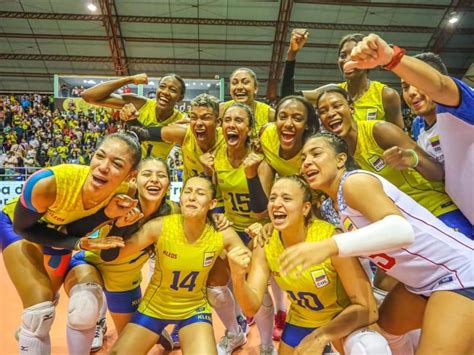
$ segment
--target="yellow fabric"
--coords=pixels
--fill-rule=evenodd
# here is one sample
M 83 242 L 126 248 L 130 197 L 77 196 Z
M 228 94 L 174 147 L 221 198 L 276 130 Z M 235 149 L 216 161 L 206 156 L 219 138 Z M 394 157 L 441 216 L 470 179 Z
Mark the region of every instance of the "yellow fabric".
M 94 214 L 99 210 L 108 204 L 110 200 L 115 194 L 128 192 L 128 183 L 124 183 L 108 198 L 101 203 L 90 209 L 86 210 L 84 209 L 81 192 L 84 184 L 91 167 L 74 164 L 62 164 L 47 169 L 52 171 L 54 175 L 56 184 L 56 198 L 54 202 L 48 209 L 42 220 L 55 225 L 64 225 L 90 215 Z
M 199 313 L 210 313 L 210 308 L 206 296 L 206 284 L 209 273 L 215 261 L 223 249 L 223 237 L 221 232 L 216 231 L 212 225 L 208 223 L 199 239 L 191 245 L 187 240 L 183 228 L 183 217 L 179 214 L 163 217 L 162 232 L 155 246 L 157 257 L 154 274 L 138 309 L 140 312 L 152 317 L 164 319 L 179 320 L 188 318 Z
M 301 151 L 291 159 L 287 160 L 284 159 L 279 156 L 280 143 L 277 130 L 277 127 L 275 123 L 270 123 L 264 130 L 260 138 L 260 143 L 264 153 L 266 160 L 272 168 L 276 171 L 279 176 L 286 176 L 299 173 L 301 168 Z
M 319 327 L 325 325 L 350 304 L 350 302 L 336 271 L 329 258 L 318 264 L 309 268 L 297 277 L 293 274 L 285 276 L 280 273 L 280 266 L 279 257 L 285 250 L 278 231 L 274 230 L 269 242 L 264 247 L 267 263 L 272 275 L 281 289 L 286 291 L 291 302 L 286 321 L 291 324 L 303 327 Z M 314 220 L 308 227 L 306 238 L 306 242 L 315 242 L 330 238 L 334 234 L 335 227 L 329 223 L 319 220 Z
M 122 292 L 131 290 L 139 286 L 142 280 L 142 271 L 143 266 L 149 258 L 149 253 L 146 251 L 141 251 L 126 258 L 109 262 L 103 261 L 100 256 L 100 251 L 96 250 L 89 251 L 85 251 L 85 260 L 90 264 L 94 265 L 100 272 L 106 290 L 112 292 Z M 108 236 L 112 225 L 104 225 L 99 231 L 99 238 Z M 170 214 L 179 213 L 179 208 L 176 203 L 170 201 L 165 202 L 171 207 Z
M 385 113 L 382 96 L 383 94 L 383 90 L 386 85 L 376 81 L 370 80 L 369 89 L 360 97 L 354 102 L 354 112 L 353 116 L 356 121 L 377 120 L 386 120 Z M 338 84 L 340 87 L 347 91 L 347 81 L 342 83 Z
M 165 120 L 159 122 L 156 117 L 156 100 L 151 99 L 147 99 L 146 103 L 139 109 L 139 116 L 138 121 L 147 127 L 162 127 L 183 119 L 184 117 L 183 113 L 176 109 L 175 108 L 172 115 Z M 173 144 L 162 142 L 158 142 L 146 141 L 142 143 L 142 157 L 144 158 L 148 156 L 161 158 L 166 159 L 173 146 Z M 149 150 L 151 150 L 149 154 Z
M 259 133 L 261 127 L 262 127 L 269 122 L 269 115 L 271 107 L 263 102 L 255 101 L 254 119 L 255 119 L 254 126 L 251 132 L 251 138 L 258 138 Z M 236 102 L 233 100 L 229 100 L 224 103 L 224 109 L 225 109 Z
M 384 150 L 378 145 L 373 135 L 374 126 L 381 121 L 361 121 L 357 123 L 358 130 L 357 145 L 354 155 L 354 159 L 361 168 L 375 173 L 381 175 L 436 216 L 438 216 L 457 209 L 456 205 L 454 204 L 446 193 L 443 182 L 436 182 L 430 181 L 423 177 L 419 172 L 412 168 L 403 170 L 398 170 L 386 165 L 382 158 Z
M 17 204 L 20 198 L 20 196 L 16 197 L 15 197 L 7 201 L 2 210 L 10 219 L 13 223 L 14 216 L 14 212 Z
M 214 166 L 217 176 L 217 182 L 223 197 L 226 217 L 232 222 L 235 230 L 241 232 L 246 228 L 257 221 L 255 214 L 250 210 L 250 196 L 244 169 L 242 164 L 237 168 L 232 167 L 227 156 L 227 145 L 223 144 L 220 148 L 216 150 L 214 162 Z

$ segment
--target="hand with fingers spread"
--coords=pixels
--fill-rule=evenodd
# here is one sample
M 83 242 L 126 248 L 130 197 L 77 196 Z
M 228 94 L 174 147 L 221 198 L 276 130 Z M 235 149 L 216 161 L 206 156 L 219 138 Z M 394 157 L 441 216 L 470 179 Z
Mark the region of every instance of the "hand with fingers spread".
M 295 274 L 295 276 L 299 276 L 304 270 L 314 265 L 320 264 L 329 257 L 337 255 L 338 251 L 337 245 L 334 239 L 330 238 L 317 242 L 305 242 L 299 243 L 288 248 L 280 255 L 280 266 L 283 274 Z
M 386 164 L 396 169 L 401 170 L 409 168 L 415 168 L 418 164 L 418 157 L 416 152 L 412 149 L 406 149 L 396 146 L 394 146 L 384 151 L 382 158 Z
M 203 154 L 199 157 L 200 161 L 200 162 L 204 169 L 206 175 L 211 176 L 213 175 L 215 170 L 214 167 L 214 161 L 215 157 L 213 153 L 208 152 Z
M 103 238 L 94 238 L 84 237 L 80 239 L 76 247 L 81 250 L 99 250 L 110 249 L 120 247 L 124 247 L 125 243 L 121 237 L 108 236 Z
M 222 231 L 233 225 L 233 223 L 222 213 L 214 213 L 211 215 L 215 226 L 218 231 Z
M 297 28 L 298 29 L 293 29 L 291 36 L 288 52 L 289 60 L 293 60 L 297 53 L 303 48 L 307 41 L 309 36 L 309 32 L 305 29 Z
M 144 217 L 144 214 L 136 207 L 130 210 L 126 215 L 120 217 L 116 220 L 115 225 L 118 227 L 125 227 L 131 225 L 135 223 Z
M 104 210 L 106 216 L 112 219 L 124 216 L 131 210 L 137 206 L 138 200 L 134 199 L 129 196 L 125 194 L 120 194 L 113 197 L 107 206 Z
M 299 344 L 295 349 L 295 354 L 301 355 L 306 354 L 315 354 L 319 355 L 324 353 L 325 348 L 329 342 L 325 337 L 320 335 L 317 331 L 315 331 L 305 336 Z
M 394 52 L 392 48 L 382 39 L 378 36 L 374 34 L 369 34 L 353 48 L 350 57 L 352 59 L 344 64 L 344 70 L 347 70 L 355 68 L 362 69 L 370 69 L 379 66 L 385 66 L 391 62 Z
M 251 258 L 252 255 L 250 250 L 245 247 L 235 247 L 227 253 L 227 257 L 231 271 L 233 276 L 244 277 L 248 272 L 250 268 Z
M 263 155 L 258 154 L 252 151 L 243 161 L 244 170 L 246 175 L 247 179 L 250 179 L 258 175 L 258 168 L 263 159 Z
M 130 121 L 136 120 L 139 116 L 139 111 L 138 111 L 133 103 L 128 103 L 123 106 L 119 113 L 120 115 L 120 119 L 125 122 Z
M 148 77 L 146 73 L 141 73 L 131 76 L 130 79 L 132 80 L 133 84 L 137 85 L 144 84 L 148 84 Z

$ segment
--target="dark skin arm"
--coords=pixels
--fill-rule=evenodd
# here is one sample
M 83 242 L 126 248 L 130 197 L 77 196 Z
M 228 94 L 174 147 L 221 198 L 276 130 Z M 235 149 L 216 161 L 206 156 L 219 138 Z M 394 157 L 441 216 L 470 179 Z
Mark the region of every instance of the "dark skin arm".
M 382 94 L 382 98 L 383 104 L 385 111 L 385 115 L 386 121 L 394 124 L 404 130 L 404 123 L 402 114 L 401 109 L 401 104 L 400 97 L 396 90 L 388 87 L 384 87 Z

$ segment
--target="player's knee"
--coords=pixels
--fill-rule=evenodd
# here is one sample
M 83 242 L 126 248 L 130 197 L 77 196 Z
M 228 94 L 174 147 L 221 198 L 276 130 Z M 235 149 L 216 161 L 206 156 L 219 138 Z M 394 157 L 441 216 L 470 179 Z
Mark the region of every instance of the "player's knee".
M 207 294 L 208 300 L 211 306 L 215 308 L 233 307 L 234 302 L 235 302 L 232 294 L 228 286 L 214 286 L 212 287 L 207 287 Z
M 258 313 L 263 314 L 271 314 L 273 318 L 274 311 L 274 307 L 272 298 L 268 291 L 269 290 L 267 290 L 264 295 L 263 299 L 262 300 L 262 304 L 260 308 Z
M 344 342 L 344 352 L 349 355 L 369 355 L 373 354 L 382 355 L 390 355 L 391 351 L 387 341 L 383 336 L 376 332 L 366 329 L 360 329 L 355 331 L 348 336 Z
M 21 332 L 37 338 L 43 338 L 49 335 L 50 330 L 55 316 L 55 308 L 52 301 L 47 301 L 32 306 L 27 308 L 23 311 L 22 318 Z
M 98 284 L 92 283 L 76 284 L 71 290 L 68 311 L 68 326 L 73 329 L 80 330 L 89 329 L 95 327 L 103 300 L 102 288 Z

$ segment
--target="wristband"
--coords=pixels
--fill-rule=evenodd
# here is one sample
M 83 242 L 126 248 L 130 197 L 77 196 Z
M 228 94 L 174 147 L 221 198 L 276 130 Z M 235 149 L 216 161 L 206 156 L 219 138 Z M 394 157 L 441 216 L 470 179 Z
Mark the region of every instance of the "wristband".
M 409 152 L 410 152 L 414 160 L 414 162 L 411 166 L 411 168 L 415 168 L 417 167 L 419 163 L 419 159 L 418 155 L 415 150 L 411 149 L 406 150 Z
M 260 178 L 257 174 L 254 178 L 247 178 L 247 184 L 249 189 L 250 197 L 249 206 L 252 212 L 259 213 L 265 211 L 267 208 L 268 200 L 266 195 L 261 184 Z
M 393 55 L 391 61 L 386 65 L 382 67 L 386 70 L 393 70 L 400 62 L 402 58 L 406 53 L 406 50 L 395 45 L 390 45 L 393 50 Z

